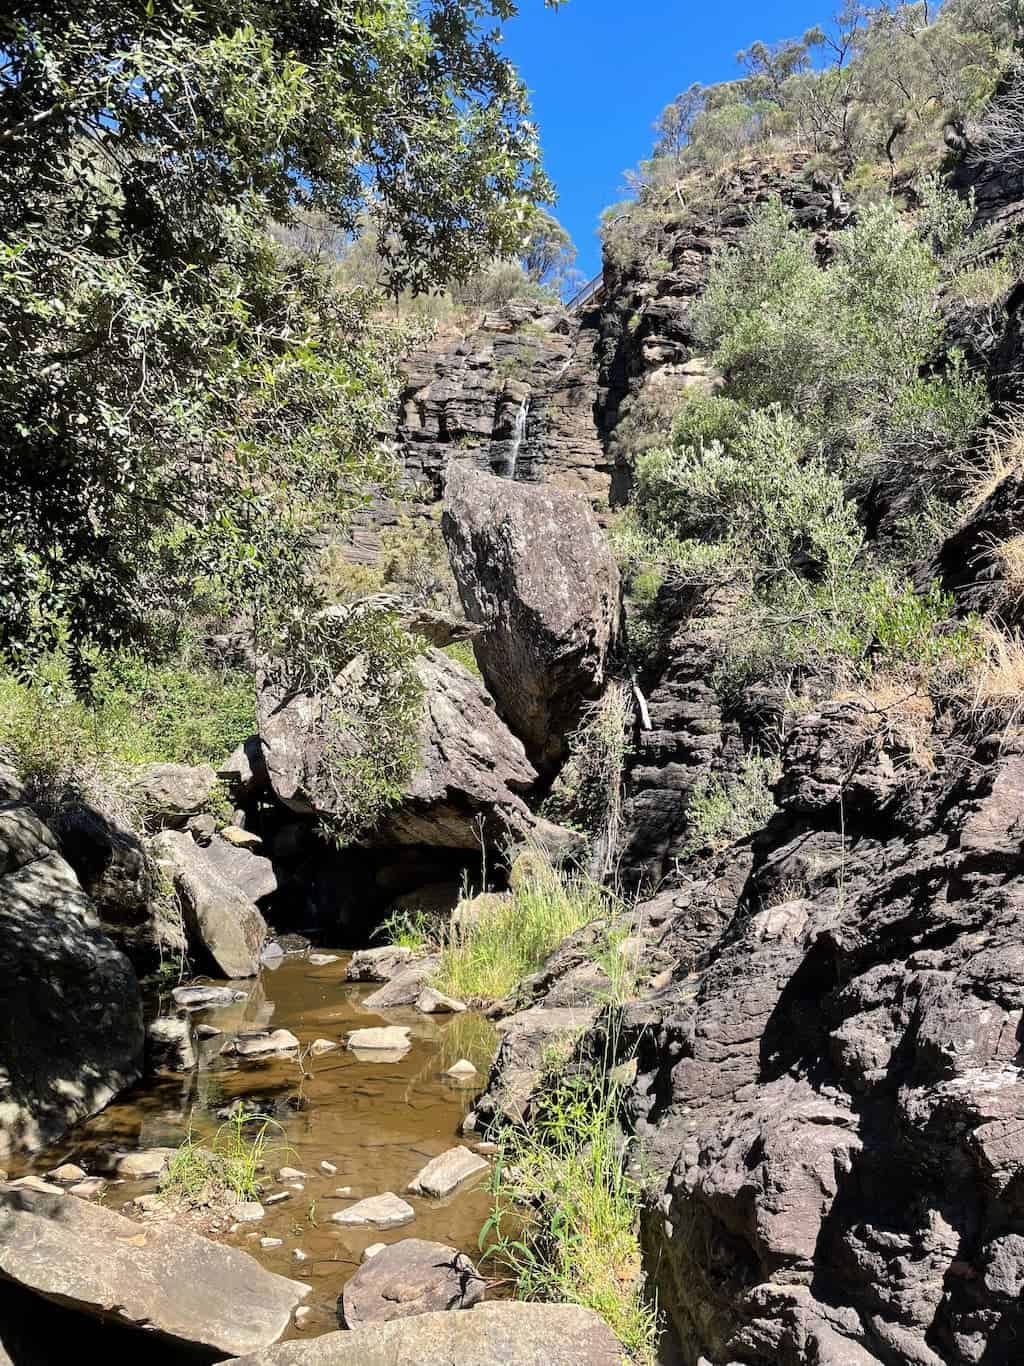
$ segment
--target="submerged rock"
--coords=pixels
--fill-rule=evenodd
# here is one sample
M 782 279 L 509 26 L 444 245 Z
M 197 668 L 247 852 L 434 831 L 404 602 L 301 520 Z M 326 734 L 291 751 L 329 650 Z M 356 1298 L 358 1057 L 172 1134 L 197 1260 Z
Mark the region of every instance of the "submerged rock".
M 435 1198 L 442 1198 L 448 1195 L 466 1180 L 488 1169 L 488 1163 L 479 1155 L 462 1146 L 456 1146 L 431 1160 L 417 1175 L 407 1188 L 410 1192 Z
M 608 663 L 618 641 L 621 590 L 617 563 L 586 499 L 545 486 L 532 485 L 480 473 L 464 462 L 451 462 L 447 475 L 443 528 L 464 609 L 470 620 L 487 628 L 473 642 L 477 661 L 499 710 L 538 768 L 548 772 L 564 754 L 566 737 L 578 725 L 585 702 L 599 696 L 607 679 Z
M 418 1239 L 405 1239 L 381 1249 L 371 1259 L 367 1259 L 347 1283 L 339 1300 L 339 1317 L 348 1328 L 354 1329 L 365 1323 L 390 1321 L 433 1311 L 469 1309 L 483 1298 L 486 1284 L 468 1257 L 451 1247 Z
M 233 988 L 205 986 L 176 987 L 172 991 L 172 997 L 176 1004 L 187 1010 L 200 1010 L 230 1006 L 240 1000 L 245 999 L 245 993 Z M 213 1034 L 220 1033 L 219 1029 L 214 1029 Z
M 398 1051 L 406 1051 L 410 1046 L 410 1028 L 406 1026 L 393 1026 L 361 1029 L 351 1031 L 348 1036 L 347 1048 L 359 1052 L 381 1052 L 390 1053 Z
M 497 1302 L 480 1304 L 464 1313 L 433 1312 L 326 1335 L 306 1342 L 289 1342 L 238 1362 L 237 1366 L 433 1366 L 448 1363 L 471 1366 L 622 1366 L 623 1349 L 598 1314 L 578 1306 Z
M 366 1198 L 343 1210 L 338 1211 L 330 1216 L 333 1223 L 350 1226 L 372 1226 L 382 1229 L 398 1227 L 412 1221 L 415 1217 L 415 1211 L 410 1205 L 392 1192 L 386 1192 L 378 1196 Z
M 119 1091 L 138 1078 L 143 1060 L 144 1034 L 139 986 L 129 961 L 100 929 L 93 907 L 46 826 L 25 805 L 0 804 L 0 1158 L 14 1151 L 32 1151 L 56 1140 L 74 1123 L 102 1109 Z
M 308 1287 L 265 1271 L 245 1252 L 215 1243 L 170 1223 L 138 1224 L 110 1210 L 75 1199 L 22 1189 L 0 1191 L 0 1274 L 36 1295 L 122 1325 L 134 1325 L 178 1345 L 224 1355 L 257 1352 L 277 1341 L 290 1323 L 293 1310 L 308 1293 Z
M 181 902 L 190 939 L 197 951 L 210 958 L 223 975 L 230 978 L 250 977 L 258 974 L 261 949 L 267 934 L 267 924 L 253 901 L 218 871 L 205 852 L 185 833 L 165 829 L 154 841 L 154 854 L 168 865 Z M 254 856 L 243 853 L 239 857 L 250 858 Z

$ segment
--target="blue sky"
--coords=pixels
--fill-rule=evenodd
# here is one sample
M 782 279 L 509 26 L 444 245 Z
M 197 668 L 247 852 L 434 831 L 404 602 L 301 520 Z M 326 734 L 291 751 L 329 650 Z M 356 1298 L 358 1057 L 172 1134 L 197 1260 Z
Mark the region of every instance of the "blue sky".
M 704 0 L 571 0 L 556 12 L 546 9 L 541 0 L 521 0 L 520 15 L 505 25 L 505 48 L 530 88 L 544 148 L 546 169 L 560 191 L 555 213 L 572 234 L 579 251 L 578 266 L 590 277 L 600 269 L 600 247 L 595 232 L 602 208 L 623 197 L 623 172 L 651 152 L 652 124 L 664 105 L 695 80 L 707 84 L 737 76 L 735 53 L 756 39 L 771 41 L 800 34 L 815 23 L 824 22 L 837 5 L 830 0 L 780 0 L 766 5 L 743 0 L 708 5 Z

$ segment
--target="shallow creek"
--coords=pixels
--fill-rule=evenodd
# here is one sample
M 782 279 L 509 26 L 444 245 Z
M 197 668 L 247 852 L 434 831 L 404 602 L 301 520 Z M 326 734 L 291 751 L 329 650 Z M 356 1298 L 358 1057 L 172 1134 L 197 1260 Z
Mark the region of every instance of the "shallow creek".
M 33 1158 L 31 1169 L 42 1174 L 64 1160 L 90 1168 L 90 1156 L 103 1146 L 129 1150 L 179 1144 L 190 1128 L 199 1142 L 225 1121 L 216 1114 L 238 1098 L 255 1101 L 276 1122 L 269 1135 L 263 1198 L 290 1189 L 289 1199 L 268 1206 L 262 1221 L 216 1237 L 244 1248 L 270 1270 L 311 1283 L 310 1316 L 303 1334 L 336 1328 L 336 1299 L 367 1245 L 415 1236 L 453 1245 L 478 1258 L 477 1236 L 490 1208 L 487 1171 L 442 1202 L 407 1194 L 406 1187 L 427 1160 L 459 1142 L 460 1123 L 483 1083 L 496 1045 L 493 1026 L 476 1014 L 428 1017 L 411 1010 L 368 1011 L 361 1003 L 376 987 L 345 982 L 349 953 L 340 951 L 337 962 L 314 968 L 304 956 L 288 956 L 251 983 L 231 983 L 248 994 L 233 1006 L 194 1013 L 195 1022 L 219 1027 L 223 1034 L 198 1042 L 200 1065 L 192 1074 L 160 1074 L 130 1090 L 99 1115 L 75 1129 L 59 1146 Z M 318 1038 L 344 1043 L 348 1030 L 380 1024 L 409 1025 L 412 1046 L 397 1062 L 367 1053 L 358 1057 L 345 1048 L 304 1060 L 305 1080 L 295 1059 L 242 1060 L 220 1054 L 224 1044 L 239 1032 L 269 1027 L 290 1029 L 304 1048 Z M 329 1216 L 357 1200 L 386 1191 L 397 1193 L 416 1209 L 416 1221 L 392 1230 L 341 1228 Z M 101 1199 L 114 1210 L 154 1186 L 155 1182 L 108 1185 Z M 443 1074 L 460 1057 L 473 1061 L 481 1075 L 461 1085 Z M 306 1173 L 301 1190 L 280 1184 L 275 1175 L 285 1165 Z M 281 1239 L 280 1248 L 262 1249 L 260 1238 Z M 321 1161 L 338 1168 L 332 1175 L 321 1169 Z M 351 1196 L 336 1195 L 338 1187 L 351 1187 Z

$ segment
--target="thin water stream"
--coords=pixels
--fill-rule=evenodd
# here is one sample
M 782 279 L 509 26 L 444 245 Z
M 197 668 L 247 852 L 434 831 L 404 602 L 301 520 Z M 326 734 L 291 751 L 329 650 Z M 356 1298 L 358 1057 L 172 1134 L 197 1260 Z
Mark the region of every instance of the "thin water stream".
M 201 1042 L 199 1068 L 188 1074 L 161 1074 L 146 1080 L 22 1169 L 42 1173 L 67 1160 L 88 1169 L 100 1148 L 137 1149 L 178 1145 L 191 1129 L 198 1142 L 211 1136 L 224 1121 L 220 1113 L 236 1099 L 256 1102 L 261 1112 L 273 1117 L 262 1199 L 287 1189 L 288 1199 L 266 1206 L 263 1220 L 217 1237 L 245 1248 L 270 1270 L 311 1283 L 309 1334 L 336 1328 L 336 1299 L 368 1244 L 416 1236 L 456 1246 L 477 1258 L 477 1236 L 490 1208 L 487 1173 L 441 1202 L 407 1194 L 407 1185 L 429 1159 L 459 1142 L 460 1123 L 484 1081 L 495 1048 L 494 1026 L 476 1014 L 428 1017 L 411 1010 L 368 1011 L 362 1002 L 376 988 L 344 981 L 350 953 L 340 952 L 336 962 L 316 968 L 303 956 L 288 956 L 251 983 L 232 983 L 248 994 L 233 1006 L 196 1012 L 195 1020 L 223 1031 Z M 349 1029 L 397 1023 L 411 1028 L 411 1047 L 397 1062 L 341 1049 L 305 1059 L 302 1069 L 294 1059 L 243 1060 L 220 1053 L 225 1043 L 239 1032 L 271 1026 L 292 1031 L 304 1049 L 317 1038 L 343 1042 Z M 395 1192 L 415 1207 L 415 1221 L 394 1230 L 342 1228 L 329 1216 L 359 1199 L 387 1191 Z M 157 1185 L 153 1182 L 108 1185 L 102 1200 L 114 1210 Z M 479 1077 L 461 1085 L 444 1074 L 461 1057 L 477 1066 Z M 305 1173 L 298 1189 L 275 1179 L 284 1165 Z M 263 1249 L 260 1239 L 280 1239 L 280 1247 Z

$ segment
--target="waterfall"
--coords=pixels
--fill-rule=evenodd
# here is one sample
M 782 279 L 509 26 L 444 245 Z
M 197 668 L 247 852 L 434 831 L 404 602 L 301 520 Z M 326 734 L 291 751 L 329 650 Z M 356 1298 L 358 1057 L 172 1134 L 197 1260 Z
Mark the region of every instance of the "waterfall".
M 516 476 L 518 457 L 525 438 L 530 406 L 530 398 L 528 394 L 522 401 L 516 415 L 510 449 L 503 472 L 504 476 L 514 480 Z

